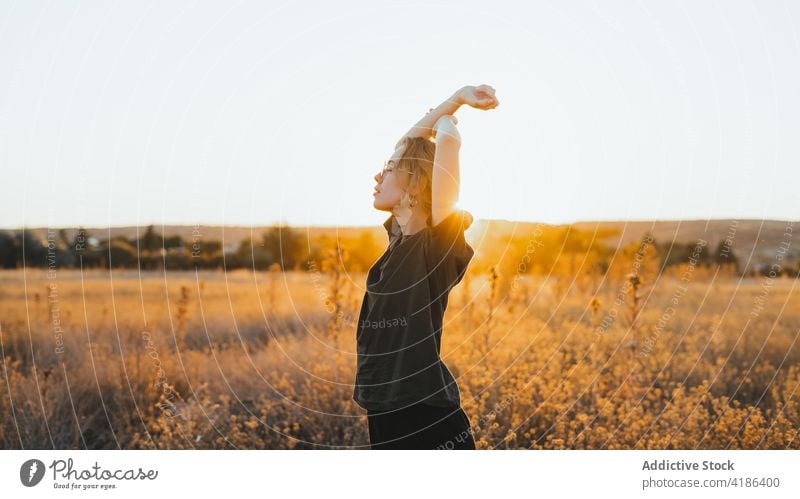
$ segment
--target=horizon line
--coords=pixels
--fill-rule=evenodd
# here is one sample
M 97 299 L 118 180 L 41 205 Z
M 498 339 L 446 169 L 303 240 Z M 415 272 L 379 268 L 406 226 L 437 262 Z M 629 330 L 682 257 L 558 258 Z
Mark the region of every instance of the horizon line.
M 239 228 L 254 227 L 286 227 L 333 228 L 377 228 L 382 224 L 370 225 L 295 225 L 277 222 L 254 225 L 228 224 L 158 223 L 152 223 L 99 226 L 73 225 L 43 226 L 44 225 L 31 226 L 0 227 L 0 230 L 10 231 L 44 229 L 76 229 L 82 227 L 86 229 L 117 229 L 154 226 L 171 226 L 190 227 L 194 226 L 207 227 L 235 227 Z M 700 218 L 678 219 L 671 218 L 667 219 L 609 219 L 587 220 L 577 220 L 570 222 L 551 223 L 532 220 L 513 220 L 498 218 L 475 218 L 474 221 L 488 221 L 523 224 L 540 224 L 553 226 L 583 224 L 588 223 L 638 223 L 693 222 L 732 221 L 789 222 L 793 223 L 800 220 L 781 219 L 739 218 Z

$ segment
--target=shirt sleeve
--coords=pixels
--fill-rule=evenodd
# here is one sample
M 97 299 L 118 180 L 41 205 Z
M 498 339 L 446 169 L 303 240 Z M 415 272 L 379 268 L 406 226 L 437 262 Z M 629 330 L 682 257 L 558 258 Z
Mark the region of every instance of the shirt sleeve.
M 446 287 L 454 286 L 460 282 L 474 252 L 467 242 L 464 233 L 472 223 L 473 219 L 472 215 L 464 210 L 455 210 L 438 224 L 431 227 L 430 248 L 430 271 L 438 276 Z

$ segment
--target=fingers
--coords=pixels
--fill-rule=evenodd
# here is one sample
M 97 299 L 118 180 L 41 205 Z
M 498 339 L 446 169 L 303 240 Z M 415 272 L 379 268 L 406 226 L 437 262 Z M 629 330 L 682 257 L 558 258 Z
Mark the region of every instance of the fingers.
M 484 84 L 477 87 L 481 90 L 488 93 L 493 96 L 494 96 L 495 92 L 495 89 L 489 85 L 485 84 Z
M 488 100 L 489 109 L 493 109 L 499 105 L 499 102 L 495 96 L 495 92 L 493 88 L 489 87 L 490 96 Z
M 485 110 L 492 109 L 498 106 L 499 102 L 495 95 L 495 89 L 490 85 L 486 84 L 482 84 L 477 86 L 471 87 L 471 94 L 466 102 L 471 106 L 476 108 Z
M 479 101 L 481 107 L 485 109 L 492 109 L 496 107 L 499 103 L 495 96 L 495 89 L 491 86 L 487 84 L 482 84 L 477 87 L 476 90 L 480 98 Z

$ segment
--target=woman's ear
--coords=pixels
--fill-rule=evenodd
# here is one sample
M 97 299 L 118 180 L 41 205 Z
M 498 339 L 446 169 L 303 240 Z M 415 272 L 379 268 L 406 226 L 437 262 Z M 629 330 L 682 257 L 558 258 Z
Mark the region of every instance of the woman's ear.
M 423 194 L 425 186 L 424 185 L 425 181 L 424 178 L 418 178 L 414 185 L 409 185 L 409 192 L 411 196 L 419 200 L 420 200 Z
M 410 197 L 408 192 L 404 192 L 399 203 L 394 207 L 395 216 L 398 222 L 401 226 L 405 226 L 411 218 L 412 212 L 410 205 Z
M 424 190 L 425 186 L 425 180 L 424 176 L 419 174 L 419 172 L 415 172 L 413 175 L 409 174 L 403 176 L 407 178 L 406 188 L 410 194 L 416 196 L 420 196 Z

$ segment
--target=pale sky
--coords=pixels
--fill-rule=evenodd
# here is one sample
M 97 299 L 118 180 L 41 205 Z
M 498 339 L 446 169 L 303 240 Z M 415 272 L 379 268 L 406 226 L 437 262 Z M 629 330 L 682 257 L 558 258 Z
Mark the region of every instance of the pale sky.
M 496 88 L 500 106 L 489 112 L 464 107 L 457 113 L 462 141 L 460 206 L 483 218 L 560 223 L 582 220 L 619 220 L 741 218 L 798 220 L 800 212 L 800 2 L 781 1 L 603 2 L 437 1 L 234 2 L 130 1 L 38 2 L 1 0 L 0 5 L 0 165 L 3 182 L 0 227 L 41 226 L 183 224 L 264 225 L 283 221 L 298 226 L 378 225 L 388 216 L 372 207 L 373 178 L 403 132 L 462 85 L 487 83 Z

